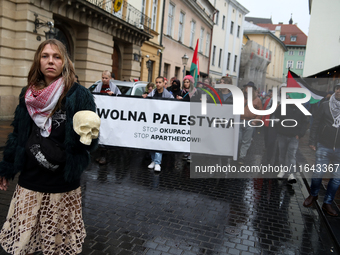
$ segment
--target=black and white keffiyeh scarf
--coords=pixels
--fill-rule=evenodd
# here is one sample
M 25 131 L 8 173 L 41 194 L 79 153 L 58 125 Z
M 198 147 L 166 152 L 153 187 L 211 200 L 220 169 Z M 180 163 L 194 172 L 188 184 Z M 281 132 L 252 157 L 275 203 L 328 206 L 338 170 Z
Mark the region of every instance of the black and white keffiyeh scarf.
M 334 93 L 330 98 L 329 103 L 330 109 L 334 122 L 332 126 L 336 128 L 338 128 L 340 125 L 340 101 L 339 101 L 336 99 Z

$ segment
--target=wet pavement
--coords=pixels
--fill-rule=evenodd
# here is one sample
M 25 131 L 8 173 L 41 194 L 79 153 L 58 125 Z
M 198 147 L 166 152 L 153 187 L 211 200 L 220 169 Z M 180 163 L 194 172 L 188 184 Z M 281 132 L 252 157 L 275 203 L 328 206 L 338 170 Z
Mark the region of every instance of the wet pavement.
M 100 166 L 94 160 L 82 176 L 83 213 L 87 234 L 82 254 L 86 255 L 107 254 L 189 254 L 302 254 L 340 254 L 336 249 L 336 243 L 333 239 L 322 214 L 315 207 L 305 208 L 301 205 L 308 194 L 307 185 L 299 174 L 297 184 L 289 185 L 285 180 L 269 179 L 190 179 L 190 165 L 182 159 L 182 154 L 164 154 L 161 173 L 156 173 L 146 167 L 150 162 L 147 152 L 142 151 L 114 148 L 109 152 L 107 165 Z M 263 138 L 261 132 L 256 134 L 245 164 L 257 161 L 263 156 Z M 0 226 L 4 222 L 15 185 L 15 180 L 7 192 L 0 191 Z M 0 255 L 6 254 L 0 247 Z M 301 160 L 307 159 L 301 154 Z

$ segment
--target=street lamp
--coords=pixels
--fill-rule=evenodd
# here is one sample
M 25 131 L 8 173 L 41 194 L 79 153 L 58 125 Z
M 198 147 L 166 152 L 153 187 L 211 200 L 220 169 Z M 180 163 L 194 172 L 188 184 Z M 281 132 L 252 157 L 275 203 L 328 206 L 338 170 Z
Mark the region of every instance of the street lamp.
M 185 76 L 185 68 L 187 64 L 189 58 L 185 53 L 184 56 L 182 58 L 182 63 L 184 67 L 183 72 L 183 80 Z
M 45 32 L 46 40 L 55 38 L 56 34 L 54 27 L 54 25 L 52 21 L 42 22 L 38 19 L 38 14 L 34 14 L 35 18 L 34 24 L 35 26 L 33 32 L 36 33 L 37 33 L 37 29 L 38 29 L 45 26 L 49 27 L 49 31 Z M 41 38 L 38 34 L 37 39 L 39 42 L 41 39 Z
M 146 61 L 146 65 L 148 70 L 150 70 L 150 69 L 152 65 L 152 61 L 149 59 L 150 60 Z

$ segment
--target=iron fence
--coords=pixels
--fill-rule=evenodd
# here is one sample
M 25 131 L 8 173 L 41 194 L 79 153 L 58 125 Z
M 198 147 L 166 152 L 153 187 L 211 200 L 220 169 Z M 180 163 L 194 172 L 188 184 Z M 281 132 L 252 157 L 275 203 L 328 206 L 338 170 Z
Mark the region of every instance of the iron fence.
M 150 18 L 144 14 L 139 10 L 130 4 L 126 1 L 122 0 L 122 6 L 118 12 L 114 12 L 114 5 L 116 0 L 102 1 L 104 0 L 86 0 L 89 2 L 99 7 L 109 13 L 117 17 L 138 28 L 148 33 L 152 32 L 151 31 L 151 18 Z

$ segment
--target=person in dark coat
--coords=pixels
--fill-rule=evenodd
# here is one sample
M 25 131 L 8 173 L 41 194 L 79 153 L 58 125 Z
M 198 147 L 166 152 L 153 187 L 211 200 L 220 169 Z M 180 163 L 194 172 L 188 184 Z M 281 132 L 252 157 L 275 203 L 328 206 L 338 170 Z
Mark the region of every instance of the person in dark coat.
M 337 211 L 332 206 L 335 195 L 340 185 L 340 178 L 339 169 L 335 167 L 340 164 L 340 87 L 340 83 L 335 86 L 335 93 L 330 97 L 329 101 L 324 101 L 317 110 L 310 130 L 309 145 L 312 150 L 316 151 L 316 160 L 315 165 L 316 169 L 313 173 L 310 190 L 310 194 L 303 203 L 303 206 L 308 207 L 312 205 L 314 201 L 318 199 L 318 195 L 322 181 L 322 178 L 325 173 L 331 171 L 332 177 L 328 182 L 327 189 L 323 202 L 322 209 L 329 215 L 334 216 L 338 216 Z

